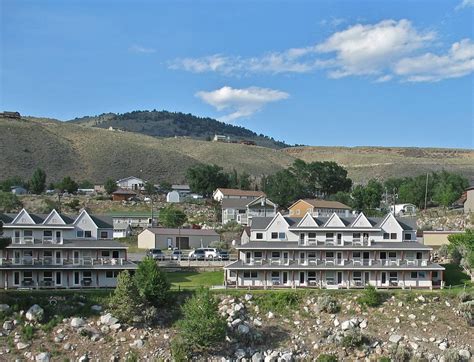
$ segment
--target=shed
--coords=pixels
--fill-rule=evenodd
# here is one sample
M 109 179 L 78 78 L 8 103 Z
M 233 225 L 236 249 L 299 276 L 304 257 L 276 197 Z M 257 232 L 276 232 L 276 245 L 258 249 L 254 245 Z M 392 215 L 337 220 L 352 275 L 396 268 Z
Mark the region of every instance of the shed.
M 220 240 L 220 236 L 213 229 L 189 229 L 167 228 L 149 228 L 142 231 L 138 236 L 138 248 L 151 249 L 155 248 L 158 249 L 175 248 L 184 249 L 191 249 L 210 246 L 208 245 L 214 242 Z
M 11 188 L 11 192 L 16 195 L 23 195 L 27 193 L 27 191 L 24 187 L 20 186 L 12 186 Z
M 166 200 L 169 203 L 179 203 L 180 201 L 180 195 L 178 191 L 171 191 L 167 193 Z

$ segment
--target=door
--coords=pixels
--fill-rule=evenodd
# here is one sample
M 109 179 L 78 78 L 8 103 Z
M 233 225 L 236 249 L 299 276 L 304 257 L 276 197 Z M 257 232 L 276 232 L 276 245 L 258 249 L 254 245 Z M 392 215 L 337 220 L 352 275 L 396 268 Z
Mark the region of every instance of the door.
M 13 285 L 17 286 L 20 285 L 20 272 L 16 271 L 14 272 Z
M 251 252 L 246 252 L 246 263 L 251 263 Z
M 16 264 L 20 264 L 21 260 L 21 251 L 19 250 L 14 250 L 14 258 L 13 263 Z
M 339 233 L 337 235 L 337 243 L 338 245 L 342 245 L 342 235 L 343 234 Z
M 364 275 L 364 282 L 365 284 L 369 284 L 370 278 L 370 272 L 365 272 Z
M 386 272 L 382 272 L 381 275 L 381 283 L 384 284 L 386 283 Z
M 56 252 L 55 250 L 55 264 L 57 265 L 61 265 L 62 263 L 62 255 L 61 251 L 57 250 Z
M 283 260 L 284 264 L 288 264 L 289 262 L 289 253 L 287 252 L 283 252 Z
M 417 260 L 421 260 L 422 258 L 422 253 L 421 252 L 417 252 L 416 254 L 416 258 Z
M 16 230 L 14 233 L 14 243 L 20 243 L 20 231 Z
M 73 279 L 74 285 L 79 285 L 80 283 L 80 272 L 78 271 L 74 271 L 74 277 Z
M 55 274 L 55 285 L 58 286 L 62 285 L 62 272 L 60 271 L 56 271 Z
M 300 279 L 299 277 L 300 284 L 304 284 L 305 282 L 305 272 L 300 272 Z
M 337 263 L 339 265 L 343 264 L 343 259 L 342 252 L 337 252 L 336 256 L 337 256 L 336 264 Z
M 56 231 L 55 236 L 56 234 L 56 243 L 60 243 L 61 241 L 61 231 Z
M 363 257 L 364 265 L 368 265 L 368 262 L 370 258 L 370 253 L 368 252 L 363 252 Z
M 119 251 L 117 250 L 113 250 L 112 253 L 112 258 L 117 259 L 119 258 Z
M 343 276 L 341 271 L 337 272 L 337 284 L 342 284 Z
M 79 251 L 75 250 L 74 252 L 73 250 L 73 263 L 75 264 L 79 264 L 80 262 L 80 255 Z
M 288 272 L 284 271 L 283 274 L 283 283 L 285 286 L 288 282 Z
M 189 242 L 189 237 L 176 237 L 176 246 L 181 250 L 185 249 L 190 249 Z

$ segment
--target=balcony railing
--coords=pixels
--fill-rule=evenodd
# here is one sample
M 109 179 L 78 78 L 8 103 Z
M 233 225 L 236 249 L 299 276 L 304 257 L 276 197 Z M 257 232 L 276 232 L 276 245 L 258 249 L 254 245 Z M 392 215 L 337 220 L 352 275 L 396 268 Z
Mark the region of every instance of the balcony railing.
M 372 242 L 368 239 L 364 239 L 342 240 L 338 240 L 334 238 L 323 239 L 311 238 L 299 239 L 299 245 L 302 246 L 371 246 Z
M 38 258 L 24 257 L 19 258 L 0 258 L 0 266 L 14 266 L 18 265 L 33 266 L 95 266 L 109 265 L 112 266 L 117 265 L 117 266 L 121 265 L 134 264 L 124 258 L 100 258 L 96 259 L 90 258 L 74 258 L 70 259 L 49 257 Z
M 426 259 L 413 260 L 391 259 L 378 259 L 380 260 L 357 258 L 353 259 L 323 258 L 325 259 L 313 258 L 299 258 L 295 259 L 275 258 L 270 258 L 266 259 L 260 258 L 253 258 L 244 260 L 244 265 L 279 265 L 283 266 L 288 265 L 315 266 L 320 266 L 335 267 L 339 266 L 362 267 L 380 266 L 395 267 L 406 267 L 417 266 L 422 267 L 430 265 L 430 261 Z
M 25 236 L 23 237 L 13 237 L 12 240 L 12 244 L 15 245 L 24 245 L 45 244 L 62 244 L 63 242 L 63 238 L 51 237 L 46 236 L 39 239 L 33 237 Z

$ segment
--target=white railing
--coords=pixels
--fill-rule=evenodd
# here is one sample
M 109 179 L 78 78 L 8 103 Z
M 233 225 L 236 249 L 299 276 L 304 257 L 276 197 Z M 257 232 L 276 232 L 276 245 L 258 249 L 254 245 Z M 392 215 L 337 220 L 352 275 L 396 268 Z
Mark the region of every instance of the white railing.
M 51 237 L 43 237 L 42 239 L 42 243 L 45 244 L 62 244 L 63 242 L 62 236 L 61 238 Z
M 25 236 L 23 237 L 13 237 L 12 240 L 13 244 L 34 244 L 34 237 L 32 236 Z
M 87 258 L 75 258 L 71 259 L 50 257 L 37 258 L 27 257 L 21 257 L 19 258 L 13 258 L 9 259 L 5 258 L 0 258 L 0 265 L 66 265 L 71 264 L 81 266 L 87 265 L 89 266 L 112 265 L 125 265 L 128 261 L 124 258 L 101 258 L 97 259 Z

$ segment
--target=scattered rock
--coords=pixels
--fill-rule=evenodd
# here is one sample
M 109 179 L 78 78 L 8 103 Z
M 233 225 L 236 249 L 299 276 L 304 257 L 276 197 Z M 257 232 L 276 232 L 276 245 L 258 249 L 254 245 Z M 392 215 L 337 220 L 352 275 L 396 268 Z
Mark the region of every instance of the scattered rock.
M 416 318 L 417 317 L 413 314 L 409 314 L 408 317 L 410 320 L 415 320 Z
M 28 348 L 29 346 L 29 344 L 27 343 L 22 342 L 18 342 L 17 345 L 16 344 L 18 350 L 22 350 Z
M 101 312 L 103 308 L 101 307 L 103 306 L 97 305 L 92 305 L 91 308 L 92 311 Z
M 43 319 L 44 315 L 44 309 L 38 305 L 36 304 L 35 304 L 29 308 L 25 316 L 27 320 L 32 321 L 40 321 Z
M 6 320 L 3 324 L 3 329 L 8 331 L 13 329 L 14 326 L 13 321 L 9 320 Z
M 49 352 L 42 352 L 35 357 L 35 361 L 38 362 L 49 362 L 51 357 Z
M 247 301 L 249 301 L 254 297 L 250 294 L 245 294 L 244 299 Z
M 244 324 L 240 324 L 237 329 L 238 333 L 243 334 L 248 334 L 250 331 L 249 327 Z
M 263 357 L 262 353 L 261 352 L 257 352 L 252 355 L 251 362 L 262 362 L 264 360 Z
M 267 318 L 270 319 L 274 318 L 274 315 L 270 310 L 267 315 Z
M 79 328 L 83 326 L 84 326 L 85 322 L 82 318 L 76 317 L 74 319 L 73 317 L 70 323 L 71 327 L 75 328 Z
M 397 344 L 404 338 L 401 336 L 396 334 L 392 334 L 389 338 L 389 341 L 392 343 L 397 343 Z
M 139 349 L 143 348 L 144 344 L 144 341 L 140 339 L 136 339 L 133 343 L 130 343 L 130 347 Z
M 108 313 L 100 317 L 100 323 L 103 324 L 108 325 L 110 326 L 115 324 L 118 323 L 119 320 L 116 318 L 111 315 L 113 314 Z
M 471 357 L 471 354 L 469 350 L 465 349 L 461 349 L 458 351 L 458 355 L 464 360 L 469 361 Z
M 7 304 L 0 304 L 0 312 L 8 312 L 10 310 L 10 306 Z

